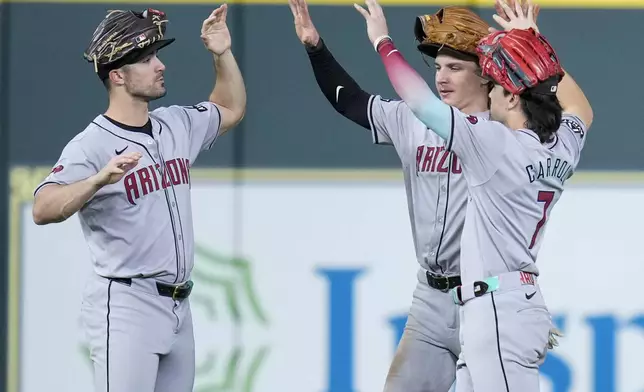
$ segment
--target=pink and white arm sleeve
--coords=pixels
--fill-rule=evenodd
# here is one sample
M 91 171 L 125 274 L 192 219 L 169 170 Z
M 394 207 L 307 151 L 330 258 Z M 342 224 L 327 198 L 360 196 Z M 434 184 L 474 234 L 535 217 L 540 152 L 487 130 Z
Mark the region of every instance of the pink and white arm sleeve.
M 387 38 L 377 43 L 377 50 L 385 66 L 389 78 L 396 92 L 407 105 L 418 119 L 443 139 L 448 140 L 451 136 L 453 121 L 451 107 L 440 100 L 432 91 L 425 81 L 407 62 L 402 55 L 395 47 L 391 39 Z

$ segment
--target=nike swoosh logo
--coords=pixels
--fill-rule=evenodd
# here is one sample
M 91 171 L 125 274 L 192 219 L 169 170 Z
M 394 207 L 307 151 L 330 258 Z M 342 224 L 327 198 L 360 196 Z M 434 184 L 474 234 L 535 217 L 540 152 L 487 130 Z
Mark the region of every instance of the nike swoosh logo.
M 123 153 L 129 146 L 127 146 L 121 150 L 120 151 L 115 149 L 116 156 L 117 155 L 119 155 Z
M 336 92 L 336 103 L 340 102 L 339 101 L 339 96 L 340 90 L 344 87 L 340 85 L 338 87 L 337 85 Z
M 530 300 L 536 293 L 536 291 L 531 294 L 527 294 L 527 292 L 525 295 L 526 299 Z

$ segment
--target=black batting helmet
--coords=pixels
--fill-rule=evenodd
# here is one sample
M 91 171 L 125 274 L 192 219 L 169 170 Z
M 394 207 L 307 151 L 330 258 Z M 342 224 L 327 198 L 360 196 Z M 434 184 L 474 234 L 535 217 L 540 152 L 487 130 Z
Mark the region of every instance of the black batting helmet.
M 91 41 L 83 56 L 87 61 L 93 63 L 95 71 L 101 79 L 106 79 L 110 71 L 138 61 L 142 58 L 172 43 L 175 38 L 165 39 L 164 36 L 168 20 L 164 12 L 153 9 L 148 9 L 141 12 L 121 10 L 111 10 L 95 30 Z

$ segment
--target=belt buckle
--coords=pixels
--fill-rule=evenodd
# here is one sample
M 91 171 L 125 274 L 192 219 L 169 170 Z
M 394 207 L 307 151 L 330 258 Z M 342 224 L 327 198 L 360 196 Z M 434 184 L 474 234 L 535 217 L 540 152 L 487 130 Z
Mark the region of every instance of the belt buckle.
M 490 290 L 489 291 L 490 287 L 487 282 L 483 281 L 477 281 L 473 283 L 474 296 L 477 298 L 482 296 L 494 290 Z
M 444 291 L 450 290 L 449 289 L 449 278 L 445 276 L 440 276 L 438 280 L 439 290 Z
M 174 286 L 173 290 L 172 297 L 173 300 L 177 300 L 179 294 L 181 290 L 188 290 L 188 294 L 189 294 L 191 290 L 193 285 L 193 281 L 188 281 L 180 285 Z
M 429 279 L 433 281 L 436 287 L 433 287 L 436 289 L 440 291 L 445 292 L 449 290 L 449 281 L 448 277 L 440 275 L 435 274 L 429 271 L 426 272 L 428 282 L 429 284 Z
M 494 292 L 498 290 L 500 286 L 500 281 L 498 276 L 494 276 L 486 278 L 482 281 L 478 281 L 474 282 L 474 291 L 475 297 L 479 297 L 484 295 L 488 293 Z
M 172 300 L 177 300 L 177 297 L 179 293 L 179 290 L 183 287 L 179 285 L 176 286 L 174 286 L 172 296 Z

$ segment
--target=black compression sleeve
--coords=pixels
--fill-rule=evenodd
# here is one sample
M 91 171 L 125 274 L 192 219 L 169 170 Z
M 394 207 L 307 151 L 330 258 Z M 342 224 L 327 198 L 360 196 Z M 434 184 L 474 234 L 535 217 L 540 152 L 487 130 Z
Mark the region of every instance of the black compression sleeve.
M 368 118 L 368 105 L 371 95 L 361 89 L 355 81 L 342 67 L 335 59 L 320 37 L 318 44 L 314 47 L 310 46 L 306 46 L 307 51 L 314 73 L 317 82 L 322 92 L 337 112 L 355 123 L 364 127 L 370 129 Z

